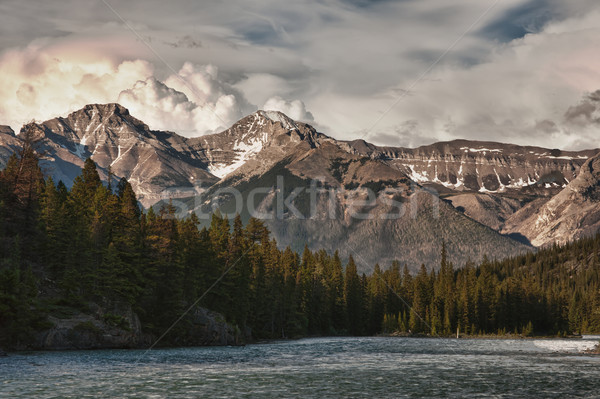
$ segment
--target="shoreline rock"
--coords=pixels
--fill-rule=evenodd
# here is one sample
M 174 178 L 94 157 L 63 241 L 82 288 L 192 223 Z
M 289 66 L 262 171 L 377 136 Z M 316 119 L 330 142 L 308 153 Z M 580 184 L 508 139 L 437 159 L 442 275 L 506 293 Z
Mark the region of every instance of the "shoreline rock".
M 122 349 L 148 348 L 155 342 L 156 336 L 143 331 L 142 324 L 137 315 L 128 304 L 114 304 L 101 306 L 94 303 L 89 303 L 89 311 L 85 312 L 78 311 L 68 315 L 49 315 L 47 319 L 52 326 L 35 334 L 33 341 L 15 350 L 57 350 Z M 241 331 L 236 327 L 228 323 L 223 315 L 205 308 L 198 307 L 181 322 L 186 326 L 178 332 L 179 336 L 175 337 L 167 337 L 166 342 L 157 343 L 159 347 L 184 346 L 239 346 L 252 341 L 251 331 Z

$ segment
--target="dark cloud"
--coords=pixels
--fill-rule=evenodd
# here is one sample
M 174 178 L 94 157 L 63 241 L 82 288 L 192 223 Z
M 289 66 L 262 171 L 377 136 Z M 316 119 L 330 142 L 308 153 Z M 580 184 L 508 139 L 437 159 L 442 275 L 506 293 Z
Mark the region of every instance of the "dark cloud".
M 560 130 L 556 123 L 554 121 L 546 119 L 541 121 L 537 122 L 535 126 L 535 130 L 541 132 L 548 134 L 551 134 L 559 132 Z
M 363 9 L 368 9 L 375 8 L 384 4 L 390 4 L 388 3 L 399 2 L 392 0 L 342 0 L 342 3 L 358 8 Z M 415 0 L 401 0 L 404 2 L 410 2 Z
M 202 48 L 203 46 L 201 41 L 193 38 L 193 37 L 189 35 L 185 35 L 174 42 L 163 42 L 166 44 L 174 48 L 186 48 L 190 49 L 193 48 Z
M 585 96 L 579 105 L 569 107 L 564 116 L 565 120 L 570 123 L 579 125 L 594 124 L 600 124 L 600 89 Z
M 524 36 L 528 33 L 539 31 L 548 21 L 560 17 L 562 13 L 551 0 L 528 0 L 527 2 L 511 9 L 506 12 L 498 18 L 489 23 L 479 31 L 479 33 L 493 40 L 497 40 L 503 42 L 507 42 Z
M 246 39 L 252 43 L 262 45 L 277 45 L 281 44 L 280 36 L 267 21 L 259 21 L 251 25 L 238 29 L 238 32 Z
M 436 138 L 423 133 L 417 120 L 408 120 L 401 124 L 396 126 L 393 133 L 379 132 L 369 136 L 369 140 L 377 145 L 397 147 L 404 147 L 415 148 L 422 145 L 430 144 L 439 140 Z

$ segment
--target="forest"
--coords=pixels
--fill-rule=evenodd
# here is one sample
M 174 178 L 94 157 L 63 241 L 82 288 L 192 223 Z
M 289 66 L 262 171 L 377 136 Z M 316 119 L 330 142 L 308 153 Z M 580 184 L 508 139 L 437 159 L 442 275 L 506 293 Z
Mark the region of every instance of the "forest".
M 11 157 L 0 175 L 0 347 L 11 348 L 28 341 L 35 332 L 48 327 L 47 316 L 60 306 L 86 311 L 90 304 L 126 303 L 139 315 L 144 331 L 158 337 L 201 297 L 197 305 L 219 312 L 240 331 L 251 331 L 253 339 L 288 338 L 329 335 L 371 335 L 398 332 L 436 336 L 454 335 L 458 329 L 463 334 L 564 335 L 600 331 L 600 235 L 503 260 L 485 259 L 479 264 L 454 265 L 447 260 L 445 244 L 440 243 L 441 264 L 424 266 L 414 275 L 397 261 L 390 265 L 372 265 L 372 274 L 359 274 L 353 256 L 344 263 L 338 254 L 305 249 L 302 254 L 278 247 L 263 223 L 253 218 L 244 226 L 239 216 L 231 221 L 215 213 L 208 228 L 200 228 L 196 215 L 176 219 L 174 207 L 166 205 L 159 210 L 141 210 L 131 185 L 124 179 L 102 182 L 93 161 L 89 159 L 70 189 L 43 174 L 34 140 L 25 140 L 24 147 Z M 164 339 L 161 345 L 176 345 L 187 321 L 185 317 Z

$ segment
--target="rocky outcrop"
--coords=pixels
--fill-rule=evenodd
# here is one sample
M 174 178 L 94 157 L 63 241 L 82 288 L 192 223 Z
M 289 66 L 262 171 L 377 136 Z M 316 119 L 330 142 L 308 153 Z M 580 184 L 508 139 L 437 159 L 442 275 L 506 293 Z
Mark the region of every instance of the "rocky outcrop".
M 155 342 L 156 337 L 144 332 L 138 317 L 128 305 L 111 306 L 109 311 L 95 304 L 91 304 L 92 313 L 77 313 L 67 316 L 50 315 L 47 320 L 53 325 L 48 329 L 38 332 L 33 343 L 22 349 L 55 350 L 80 349 L 139 348 L 148 348 Z M 218 313 L 202 308 L 196 308 L 191 315 L 184 320 L 186 327 L 184 332 L 178 330 L 178 335 L 166 341 L 171 345 L 184 346 L 199 346 L 238 345 L 242 344 L 252 337 L 244 337 Z
M 294 152 L 294 148 L 300 143 L 305 143 L 310 147 L 317 147 L 321 140 L 330 139 L 326 136 L 319 133 L 310 125 L 295 121 L 280 112 L 261 110 L 247 116 L 234 124 L 231 128 L 219 133 L 190 139 L 189 143 L 195 151 L 205 157 L 209 172 L 222 179 L 234 172 L 239 176 L 247 177 L 267 171 L 272 165 Z
M 187 333 L 183 338 L 183 344 L 191 346 L 211 346 L 240 345 L 252 339 L 248 336 L 243 336 L 241 332 L 235 327 L 226 322 L 223 316 L 219 313 L 200 307 L 198 307 L 193 310 L 188 320 L 190 321 Z
M 20 145 L 20 141 L 15 135 L 13 130 L 8 126 L 0 125 L 0 169 L 3 169 L 9 157 L 18 149 Z
M 110 311 L 91 303 L 91 313 L 77 313 L 67 317 L 49 316 L 48 320 L 53 326 L 46 330 L 38 333 L 35 340 L 34 348 L 45 350 L 83 349 L 130 348 L 142 347 L 151 345 L 152 337 L 142 332 L 141 324 L 138 317 L 132 310 L 130 306 L 113 306 Z
M 0 125 L 0 135 L 4 135 L 15 136 L 15 133 L 13 129 L 9 126 L 4 125 Z

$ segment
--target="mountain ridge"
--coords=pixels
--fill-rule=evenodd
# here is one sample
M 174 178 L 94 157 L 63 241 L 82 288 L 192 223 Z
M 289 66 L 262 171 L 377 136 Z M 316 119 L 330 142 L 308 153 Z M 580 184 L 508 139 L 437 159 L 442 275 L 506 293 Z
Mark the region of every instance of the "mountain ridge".
M 109 175 L 128 178 L 145 208 L 178 197 L 193 210 L 206 209 L 206 201 L 198 203 L 197 196 L 214 194 L 217 188 L 239 189 L 247 194 L 259 184 L 272 193 L 257 196 L 263 209 L 273 210 L 272 200 L 277 191 L 276 170 L 306 191 L 314 183 L 324 190 L 335 190 L 336 199 L 335 211 L 341 218 L 321 224 L 289 217 L 273 221 L 270 226 L 279 242 L 300 246 L 293 241 L 297 236 L 316 249 L 316 242 L 330 241 L 330 251 L 343 243 L 353 242 L 358 248 L 378 237 L 379 243 L 361 249 L 372 257 L 389 263 L 391 256 L 402 255 L 391 243 L 400 241 L 414 269 L 420 260 L 438 264 L 438 253 L 418 251 L 429 240 L 454 242 L 454 235 L 465 234 L 466 241 L 456 242 L 453 258 L 462 263 L 468 258 L 479 259 L 486 250 L 493 256 L 500 255 L 500 248 L 505 248 L 508 256 L 531 248 L 524 244 L 535 235 L 518 227 L 533 213 L 527 209 L 542 206 L 575 182 L 582 166 L 597 150 L 569 151 L 491 142 L 460 140 L 441 142 L 415 148 L 377 146 L 362 140 L 342 141 L 320 133 L 311 125 L 293 120 L 281 112 L 260 110 L 243 118 L 224 131 L 200 137 L 186 138 L 174 132 L 152 130 L 143 122 L 133 117 L 125 107 L 113 103 L 89 105 L 64 117 L 24 126 L 35 131 L 45 154 L 44 165 L 56 181 L 64 180 L 67 186 L 80 171 L 85 158 L 91 157 L 98 165 L 101 176 L 106 179 Z M 397 200 L 410 204 L 416 192 L 429 193 L 436 197 L 445 221 L 422 219 L 420 224 L 403 216 L 392 222 L 377 219 L 388 209 L 378 203 L 365 212 L 377 221 L 366 222 L 346 219 L 351 195 L 361 198 L 369 189 L 378 197 L 385 197 L 390 189 L 397 189 Z M 5 162 L 9 154 L 18 146 L 20 139 L 10 128 L 0 128 L 0 162 Z M 306 198 L 301 195 L 291 200 L 290 205 L 305 206 Z M 315 207 L 323 213 L 329 205 L 319 196 Z M 473 252 L 470 248 L 477 247 L 477 236 L 485 237 L 486 242 Z M 423 235 L 423 228 L 441 232 L 439 238 L 431 232 Z M 421 243 L 407 240 L 407 236 L 421 237 Z M 417 197 L 418 206 L 432 207 Z M 462 232 L 458 226 L 467 226 L 469 233 Z M 577 230 L 563 234 L 577 236 Z M 479 224 L 495 234 L 479 229 Z M 516 242 L 509 235 L 520 237 Z M 380 236 L 387 230 L 387 237 Z

